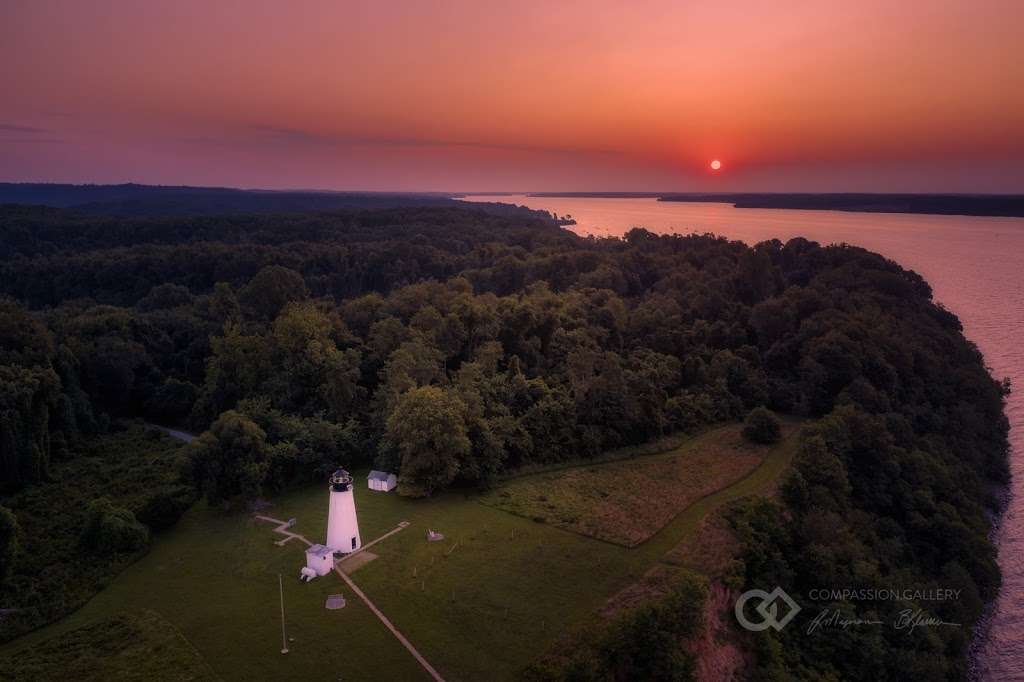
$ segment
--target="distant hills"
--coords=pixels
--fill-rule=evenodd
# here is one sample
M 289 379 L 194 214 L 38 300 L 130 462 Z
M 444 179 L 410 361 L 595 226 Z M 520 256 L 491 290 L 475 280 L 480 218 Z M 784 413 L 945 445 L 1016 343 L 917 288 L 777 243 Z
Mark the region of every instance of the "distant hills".
M 617 192 L 567 192 L 563 193 L 533 193 L 538 197 L 638 198 L 655 198 L 660 201 L 675 202 L 710 202 L 731 203 L 737 208 L 762 208 L 845 211 L 1007 217 L 1024 217 L 1024 195 L 928 194 L 848 193 L 643 193 Z
M 173 186 L 155 186 L 135 184 L 105 185 L 43 184 L 27 183 L 0 183 L 0 204 L 26 204 L 75 209 L 84 213 L 135 216 L 179 216 L 242 213 L 267 213 L 298 212 L 361 208 L 369 209 L 414 206 L 452 206 L 460 204 L 445 193 L 397 193 L 247 190 L 230 188 Z

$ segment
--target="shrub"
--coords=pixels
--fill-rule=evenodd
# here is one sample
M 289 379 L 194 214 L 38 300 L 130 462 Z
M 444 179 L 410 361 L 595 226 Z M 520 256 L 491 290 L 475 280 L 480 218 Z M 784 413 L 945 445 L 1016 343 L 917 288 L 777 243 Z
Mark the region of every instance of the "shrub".
M 80 537 L 83 547 L 96 553 L 105 555 L 121 552 L 131 552 L 142 548 L 148 543 L 149 535 L 148 529 L 138 521 L 131 511 L 114 505 L 109 499 L 104 497 L 94 500 L 89 506 L 87 524 Z
M 144 504 L 137 514 L 138 520 L 154 531 L 160 531 L 172 527 L 189 508 L 195 500 L 195 491 L 187 486 L 182 486 L 176 490 L 160 492 L 150 497 Z
M 747 415 L 742 433 L 745 438 L 755 443 L 768 444 L 777 442 L 781 437 L 781 426 L 779 421 L 772 412 L 763 407 L 756 407 Z
M 555 650 L 534 662 L 525 672 L 524 679 L 548 682 L 555 680 L 689 680 L 694 678 L 695 658 L 683 643 L 702 631 L 704 610 L 708 594 L 708 585 L 705 579 L 686 570 L 675 576 L 676 583 L 669 594 L 623 611 L 610 622 L 605 621 L 573 634 L 569 646 Z

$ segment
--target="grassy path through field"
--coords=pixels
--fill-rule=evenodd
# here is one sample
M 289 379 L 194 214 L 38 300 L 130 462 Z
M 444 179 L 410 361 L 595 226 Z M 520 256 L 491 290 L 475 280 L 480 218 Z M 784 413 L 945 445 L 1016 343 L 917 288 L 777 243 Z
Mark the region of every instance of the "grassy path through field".
M 791 463 L 797 448 L 799 427 L 792 427 L 787 434 L 786 438 L 769 451 L 760 465 L 744 478 L 699 500 L 681 512 L 641 547 L 646 552 L 659 556 L 663 555 L 696 529 L 701 520 L 708 514 L 720 507 L 744 497 L 769 494 Z

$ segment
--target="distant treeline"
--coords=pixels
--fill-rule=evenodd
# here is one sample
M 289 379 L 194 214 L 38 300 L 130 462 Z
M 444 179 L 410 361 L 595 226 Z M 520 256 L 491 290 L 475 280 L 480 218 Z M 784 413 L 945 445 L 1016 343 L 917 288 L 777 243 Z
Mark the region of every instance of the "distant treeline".
M 130 216 L 189 216 L 252 213 L 274 213 L 432 206 L 456 206 L 464 204 L 443 193 L 338 192 L 303 190 L 274 191 L 208 187 L 156 186 L 133 184 L 111 185 L 87 185 L 28 183 L 0 183 L 0 204 L 34 205 L 75 209 L 81 213 Z M 514 207 L 491 205 L 491 211 L 514 211 Z
M 530 211 L 498 215 L 476 208 L 414 207 L 288 215 L 167 219 L 92 217 L 58 209 L 7 207 L 0 213 L 0 366 L 0 495 L 27 497 L 53 479 L 52 461 L 79 458 L 83 442 L 124 416 L 190 426 L 203 434 L 191 448 L 180 481 L 224 507 L 322 477 L 336 465 L 370 465 L 398 472 L 402 495 L 429 495 L 453 486 L 483 487 L 515 467 L 558 463 L 745 416 L 758 407 L 815 418 L 779 501 L 753 505 L 733 520 L 744 543 L 743 581 L 751 588 L 782 587 L 797 599 L 816 586 L 938 586 L 963 590 L 962 601 L 920 605 L 930 614 L 966 627 L 935 628 L 912 638 L 880 628 L 838 630 L 827 641 L 799 636 L 798 629 L 757 634 L 758 663 L 767 678 L 794 669 L 807 679 L 962 678 L 972 626 L 1000 585 L 987 512 L 998 505 L 995 485 L 1008 480 L 1004 386 L 992 378 L 954 315 L 935 303 L 923 278 L 876 254 L 848 245 L 824 247 L 801 238 L 749 246 L 712 235 L 658 235 L 636 228 L 620 239 L 580 238 Z M 145 539 L 128 510 L 99 506 L 81 532 L 107 537 L 111 547 L 134 547 Z M 176 494 L 151 517 L 172 522 L 186 496 Z
M 538 197 L 615 198 L 653 198 L 668 202 L 704 202 L 731 203 L 737 208 L 761 208 L 926 214 L 1007 217 L 1024 217 L 1024 195 L 919 194 L 859 193 L 656 193 L 608 192 L 578 192 L 574 193 L 533 193 Z

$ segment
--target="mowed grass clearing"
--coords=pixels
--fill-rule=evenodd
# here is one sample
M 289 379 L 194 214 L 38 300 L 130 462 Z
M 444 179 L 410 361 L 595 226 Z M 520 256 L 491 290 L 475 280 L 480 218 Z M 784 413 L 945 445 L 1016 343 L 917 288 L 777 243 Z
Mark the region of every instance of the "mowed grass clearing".
M 708 512 L 736 498 L 769 490 L 791 459 L 795 439 L 791 438 L 766 452 L 761 465 L 743 479 L 696 502 L 667 523 L 648 542 L 633 548 L 607 543 L 480 504 L 476 496 L 450 493 L 426 500 L 410 500 L 365 489 L 365 471 L 356 479 L 355 496 L 364 544 L 408 520 L 410 526 L 372 547 L 377 558 L 352 571 L 351 578 L 447 680 L 516 680 L 524 667 L 557 642 L 563 633 L 592 619 L 611 596 L 637 581 L 674 546 L 690 535 Z M 304 585 L 296 579 L 304 561 L 304 547 L 295 540 L 279 547 L 272 525 L 242 514 L 228 515 L 201 506 L 191 510 L 175 529 L 157 538 L 149 554 L 131 566 L 82 609 L 61 622 L 0 647 L 0 669 L 5 656 L 71 630 L 125 614 L 152 610 L 175 627 L 195 648 L 215 674 L 225 680 L 328 678 L 349 680 L 428 679 L 425 672 L 357 597 L 333 574 Z M 293 530 L 316 542 L 325 532 L 328 492 L 325 483 L 277 497 L 267 516 L 299 519 Z M 282 656 L 277 575 L 283 574 L 290 653 Z M 343 610 L 324 609 L 326 595 L 341 592 L 349 603 Z M 443 542 L 429 543 L 425 537 L 428 527 L 446 534 Z M 694 446 L 715 431 L 692 440 Z
M 645 542 L 681 512 L 699 500 L 744 478 L 761 465 L 770 448 L 748 442 L 741 435 L 742 425 L 735 424 L 709 431 L 665 453 L 605 464 L 588 465 L 515 479 L 479 499 L 483 504 L 598 539 L 630 547 Z M 791 432 L 796 426 L 787 425 Z
M 90 624 L 23 649 L 4 663 L 2 679 L 14 682 L 33 682 L 62 679 L 72 674 L 78 680 L 128 680 L 142 682 L 157 679 L 178 682 L 210 682 L 218 678 L 190 643 L 174 627 L 155 612 L 147 610 L 136 614 L 124 615 Z

